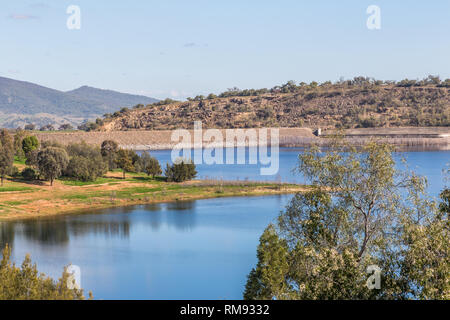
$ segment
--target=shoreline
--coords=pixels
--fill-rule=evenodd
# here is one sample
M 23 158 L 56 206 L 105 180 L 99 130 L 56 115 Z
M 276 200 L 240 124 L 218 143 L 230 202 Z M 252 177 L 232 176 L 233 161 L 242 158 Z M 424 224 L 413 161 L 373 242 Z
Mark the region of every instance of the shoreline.
M 114 140 L 123 148 L 139 151 L 148 150 L 170 150 L 180 143 L 171 141 L 173 130 L 131 130 L 129 131 L 106 131 L 84 132 L 80 131 L 68 132 L 34 132 L 40 141 L 56 141 L 64 145 L 84 141 L 89 144 L 100 145 L 105 140 Z M 345 138 L 350 145 L 359 146 L 364 144 L 373 139 L 404 148 L 414 147 L 429 150 L 450 150 L 450 127 L 404 127 L 402 128 L 374 128 L 348 129 L 343 132 Z M 279 129 L 279 147 L 308 147 L 315 145 L 326 147 L 330 145 L 330 137 L 337 133 L 337 130 L 325 130 L 317 137 L 310 128 L 260 128 L 268 130 L 267 143 L 260 143 L 259 139 L 253 143 L 246 145 L 256 147 L 270 147 L 271 130 Z M 194 148 L 205 147 L 236 147 L 237 141 L 230 142 L 225 139 L 225 129 L 219 129 L 223 137 L 223 141 L 217 143 L 206 141 L 199 142 L 194 140 L 193 130 L 186 130 L 192 139 L 183 145 Z M 259 128 L 255 128 L 257 132 Z
M 56 180 L 53 187 L 43 184 L 32 185 L 24 182 L 7 180 L 4 187 L 0 187 L 0 222 L 24 220 L 74 214 L 88 213 L 93 210 L 109 209 L 119 207 L 160 203 L 165 203 L 228 197 L 255 196 L 265 196 L 281 194 L 292 194 L 305 191 L 308 187 L 300 184 L 269 182 L 247 182 L 208 180 L 195 180 L 179 184 L 164 182 L 148 178 L 142 175 L 129 175 L 128 179 L 120 181 L 115 172 L 110 172 L 108 176 L 110 180 L 106 183 L 96 183 L 81 185 L 69 185 L 63 180 Z M 2 188 L 6 190 L 17 189 L 12 191 L 1 191 Z

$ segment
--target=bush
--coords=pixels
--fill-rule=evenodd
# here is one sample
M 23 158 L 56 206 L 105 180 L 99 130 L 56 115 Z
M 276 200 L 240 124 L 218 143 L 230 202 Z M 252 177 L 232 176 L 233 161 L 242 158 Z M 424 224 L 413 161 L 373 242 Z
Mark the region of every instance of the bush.
M 19 268 L 11 260 L 11 250 L 8 244 L 2 252 L 3 257 L 0 262 L 0 274 L 1 278 L 0 285 L 0 300 L 84 300 L 85 298 L 82 289 L 70 289 L 69 283 L 74 280 L 65 267 L 62 277 L 57 281 L 54 280 L 41 273 L 37 269 L 36 264 L 33 264 L 28 254 Z M 89 298 L 92 299 L 92 293 L 89 293 Z
M 28 136 L 22 139 L 22 149 L 25 155 L 26 155 L 30 152 L 37 149 L 39 146 L 39 142 L 36 136 Z
M 21 173 L 23 179 L 29 181 L 35 180 L 37 176 L 36 172 L 33 168 L 27 167 Z
M 195 165 L 191 160 L 181 160 L 179 159 L 172 165 L 167 164 L 165 171 L 165 175 L 168 182 L 181 182 L 185 181 L 190 180 L 196 177 L 197 173 Z
M 100 148 L 88 145 L 84 142 L 76 144 L 71 144 L 66 147 L 67 152 L 70 158 L 69 164 L 68 165 L 64 172 L 64 176 L 71 177 L 83 181 L 95 181 L 99 177 L 103 175 L 107 172 L 108 165 L 102 156 Z
M 150 155 L 146 150 L 139 158 L 136 165 L 135 166 L 136 169 L 139 169 L 139 172 L 143 172 L 150 176 L 150 174 L 153 178 L 157 175 L 163 174 L 159 163 L 157 159 L 151 156 Z
M 117 152 L 119 148 L 118 143 L 112 140 L 106 140 L 102 142 L 101 149 L 101 154 L 104 160 L 107 162 L 109 170 L 113 170 L 117 168 L 116 161 Z

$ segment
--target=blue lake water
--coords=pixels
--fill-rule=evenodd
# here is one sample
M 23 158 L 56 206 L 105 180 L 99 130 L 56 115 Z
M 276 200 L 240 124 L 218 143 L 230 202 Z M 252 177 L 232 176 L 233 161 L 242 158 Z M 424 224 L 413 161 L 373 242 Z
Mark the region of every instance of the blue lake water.
M 154 204 L 104 210 L 78 215 L 71 215 L 35 220 L 0 223 L 0 245 L 12 243 L 14 261 L 21 262 L 26 253 L 30 253 L 41 271 L 55 277 L 61 276 L 62 267 L 71 263 L 80 267 L 82 287 L 93 292 L 96 299 L 241 299 L 246 276 L 256 262 L 256 248 L 259 237 L 266 226 L 273 221 L 292 196 L 281 196 L 225 198 L 163 204 Z M 199 177 L 231 179 L 302 181 L 302 177 L 293 176 L 291 170 L 295 165 L 300 149 L 282 149 L 280 153 L 280 176 L 260 176 L 258 165 L 232 165 L 198 166 Z M 429 192 L 436 196 L 444 186 L 442 170 L 450 160 L 450 151 L 428 151 L 424 152 L 405 152 L 395 157 L 405 156 L 410 168 L 428 177 L 430 185 Z M 170 160 L 170 151 L 152 151 L 153 155 L 163 162 Z

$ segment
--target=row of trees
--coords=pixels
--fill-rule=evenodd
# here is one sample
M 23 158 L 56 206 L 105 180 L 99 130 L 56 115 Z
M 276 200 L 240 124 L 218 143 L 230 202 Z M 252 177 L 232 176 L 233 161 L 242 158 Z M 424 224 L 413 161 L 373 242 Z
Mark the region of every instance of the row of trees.
M 68 123 L 64 123 L 66 124 L 61 124 L 58 128 L 58 130 L 63 131 L 72 130 L 74 129 L 72 125 Z M 54 125 L 50 124 L 49 124 L 42 126 L 38 129 L 41 131 L 54 131 L 56 130 Z M 26 124 L 24 127 L 24 130 L 31 131 L 36 130 L 37 128 L 35 124 L 31 123 L 30 124 Z
M 127 172 L 142 172 L 154 178 L 162 174 L 161 167 L 157 159 L 151 156 L 148 152 L 144 152 L 140 155 L 134 151 L 120 148 L 116 141 L 108 140 L 104 141 L 100 147 L 89 145 L 84 142 L 71 144 L 64 146 L 55 142 L 43 142 L 41 145 L 36 137 L 27 135 L 23 130 L 16 132 L 13 140 L 7 130 L 0 130 L 0 172 L 1 184 L 7 175 L 13 175 L 17 173 L 13 165 L 15 156 L 19 160 L 24 160 L 28 167 L 21 172 L 22 177 L 27 180 L 31 180 L 43 178 L 50 181 L 53 186 L 53 181 L 59 177 L 63 176 L 83 181 L 94 181 L 105 174 L 109 170 L 122 169 L 124 179 Z M 192 179 L 196 176 L 195 166 L 191 161 L 181 160 L 167 166 L 165 173 L 168 181 L 180 182 Z
M 442 201 L 439 205 L 426 194 L 426 179 L 406 170 L 397 170 L 392 155 L 393 150 L 390 146 L 373 142 L 360 150 L 344 146 L 336 147 L 324 154 L 316 147 L 299 156 L 298 170 L 313 188 L 309 192 L 296 194 L 287 207 L 279 216 L 277 223 L 269 225 L 262 235 L 257 251 L 258 263 L 249 275 L 244 294 L 244 299 L 450 299 L 450 241 L 449 224 L 450 190 L 444 190 L 441 195 Z M 368 273 L 377 269 L 381 271 L 379 287 L 367 286 Z

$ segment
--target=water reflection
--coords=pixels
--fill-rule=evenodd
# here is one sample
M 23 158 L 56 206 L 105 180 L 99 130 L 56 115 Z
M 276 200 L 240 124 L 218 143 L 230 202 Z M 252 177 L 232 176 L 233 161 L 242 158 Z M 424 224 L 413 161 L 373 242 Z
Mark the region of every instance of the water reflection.
M 94 235 L 110 238 L 114 238 L 125 239 L 129 238 L 132 225 L 129 214 L 133 212 L 147 213 L 138 222 L 150 225 L 152 230 L 157 231 L 164 225 L 174 228 L 179 231 L 191 231 L 196 227 L 195 208 L 195 201 L 178 201 L 164 204 L 151 204 L 98 210 L 92 211 L 93 215 L 79 215 L 58 217 L 46 219 L 27 220 L 23 221 L 3 222 L 0 223 L 0 247 L 2 248 L 7 244 L 13 244 L 16 234 L 30 241 L 46 246 L 54 246 L 52 245 L 65 246 L 70 242 L 71 237 L 80 237 L 84 235 Z

